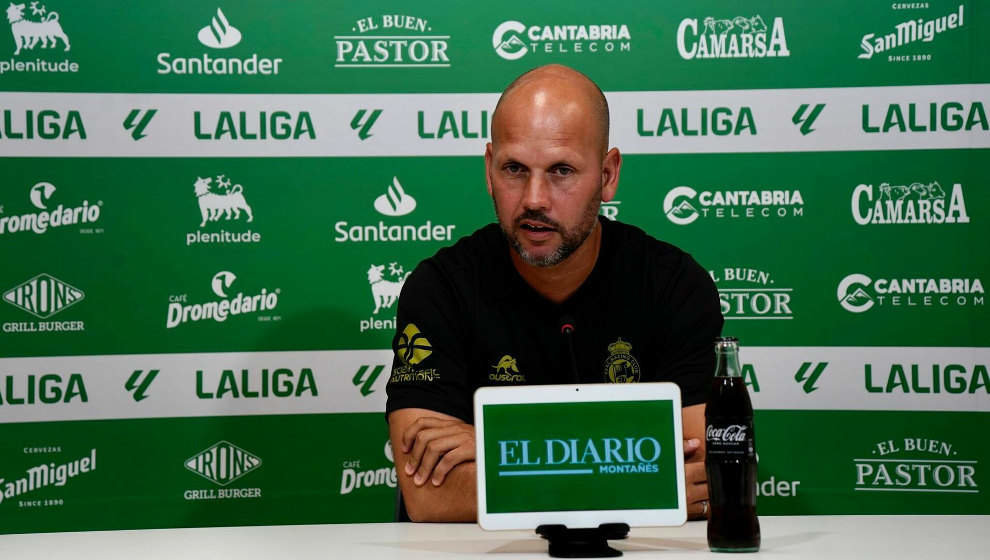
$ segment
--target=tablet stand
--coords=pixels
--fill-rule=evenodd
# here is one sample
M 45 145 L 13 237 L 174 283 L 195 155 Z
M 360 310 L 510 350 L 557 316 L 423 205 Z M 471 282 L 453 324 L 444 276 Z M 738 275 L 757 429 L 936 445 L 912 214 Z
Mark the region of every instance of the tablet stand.
M 617 557 L 622 556 L 622 552 L 608 546 L 607 540 L 625 539 L 630 529 L 629 525 L 624 523 L 600 524 L 598 528 L 568 528 L 564 525 L 541 525 L 536 528 L 536 533 L 549 541 L 549 556 L 560 558 L 586 558 Z

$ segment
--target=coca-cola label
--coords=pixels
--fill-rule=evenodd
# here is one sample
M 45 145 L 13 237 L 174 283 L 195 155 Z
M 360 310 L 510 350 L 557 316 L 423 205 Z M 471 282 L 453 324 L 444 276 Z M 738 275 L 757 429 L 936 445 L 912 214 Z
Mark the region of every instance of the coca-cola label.
M 706 426 L 706 451 L 709 456 L 715 456 L 724 455 L 753 457 L 754 449 L 752 423 L 724 423 L 714 422 Z

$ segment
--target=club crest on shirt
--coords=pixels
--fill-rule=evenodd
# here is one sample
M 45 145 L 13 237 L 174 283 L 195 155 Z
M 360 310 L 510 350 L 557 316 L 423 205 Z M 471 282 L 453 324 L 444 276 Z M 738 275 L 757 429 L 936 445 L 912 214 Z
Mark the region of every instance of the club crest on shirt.
M 619 337 L 616 341 L 608 346 L 609 355 L 605 360 L 603 366 L 603 370 L 606 381 L 613 383 L 631 383 L 640 381 L 641 375 L 641 368 L 636 358 L 630 352 L 633 346 Z
M 519 369 L 516 359 L 508 354 L 504 354 L 495 365 L 490 366 L 491 370 L 488 376 L 489 381 L 504 383 L 524 383 L 526 380 L 524 375 L 519 373 Z

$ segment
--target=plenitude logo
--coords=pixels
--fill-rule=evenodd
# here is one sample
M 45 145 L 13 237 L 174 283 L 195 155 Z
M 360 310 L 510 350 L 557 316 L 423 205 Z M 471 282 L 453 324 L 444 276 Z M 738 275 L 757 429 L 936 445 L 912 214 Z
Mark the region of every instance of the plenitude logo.
M 386 14 L 358 19 L 350 28 L 350 34 L 334 35 L 336 48 L 335 68 L 396 68 L 405 67 L 428 68 L 449 68 L 451 63 L 448 53 L 450 35 L 436 34 L 427 19 L 409 15 Z
M 236 184 L 224 174 L 215 176 L 216 184 L 211 177 L 197 177 L 193 185 L 193 191 L 196 197 L 201 219 L 199 230 L 185 234 L 186 246 L 196 244 L 259 243 L 262 235 L 249 229 L 239 232 L 227 231 L 228 222 L 235 222 L 251 223 L 254 219 L 252 209 L 245 198 L 244 189 L 241 184 Z M 202 231 L 210 225 L 222 221 L 225 227 L 217 231 Z
M 97 464 L 97 450 L 93 447 L 87 456 L 60 464 L 54 462 L 38 465 L 27 470 L 24 476 L 7 482 L 4 477 L 0 477 L 0 506 L 6 500 L 27 494 L 50 486 L 64 487 L 73 479 L 81 475 L 95 471 Z
M 678 186 L 671 189 L 664 198 L 662 209 L 666 217 L 675 225 L 688 225 L 699 219 L 706 220 L 712 219 L 719 220 L 725 219 L 734 220 L 763 219 L 802 217 L 804 213 L 804 202 L 800 189 L 724 189 L 699 192 L 688 186 Z
M 904 46 L 916 43 L 931 43 L 938 36 L 944 33 L 964 26 L 965 5 L 961 3 L 954 12 L 931 19 L 915 18 L 896 24 L 893 30 L 878 37 L 875 33 L 867 33 L 862 36 L 860 46 L 863 52 L 858 55 L 858 59 L 872 59 L 874 55 L 898 49 Z M 908 62 L 931 61 L 933 56 L 929 53 L 915 53 L 911 54 L 888 54 L 886 58 L 887 62 Z
M 407 272 L 401 264 L 393 261 L 388 264 L 387 273 L 385 264 L 377 265 L 372 263 L 367 272 L 367 278 L 374 303 L 374 310 L 369 318 L 359 320 L 359 332 L 374 331 L 394 331 L 396 327 L 394 310 L 391 318 L 376 318 L 380 311 L 387 310 L 393 310 L 405 281 L 411 272 Z
M 384 447 L 384 458 L 393 465 L 379 467 L 363 468 L 361 459 L 351 459 L 343 461 L 342 465 L 340 495 L 350 494 L 356 490 L 385 486 L 391 488 L 397 488 L 397 475 L 394 465 L 394 458 L 392 446 L 390 441 L 386 441 Z M 373 462 L 372 463 L 381 463 L 380 459 Z
M 685 18 L 679 23 L 676 34 L 676 44 L 678 53 L 684 60 L 703 59 L 786 57 L 791 56 L 788 49 L 783 19 L 775 16 L 772 21 L 772 28 L 768 28 L 762 16 L 757 14 L 753 16 L 741 16 L 719 19 L 709 16 L 702 19 L 703 26 L 699 33 L 699 21 L 695 18 Z
M 868 457 L 852 459 L 855 470 L 854 491 L 921 493 L 976 494 L 980 492 L 976 477 L 977 461 L 967 459 L 965 455 L 960 457 L 959 450 L 951 443 L 935 439 L 920 437 L 905 437 L 880 441 L 875 444 Z
M 50 208 L 50 201 L 57 188 L 50 182 L 38 182 L 28 190 L 28 200 L 39 211 L 10 216 L 4 215 L 3 207 L 0 207 L 0 236 L 7 234 L 30 232 L 40 235 L 47 233 L 50 228 L 58 228 L 80 224 L 91 224 L 99 221 L 103 201 L 90 205 L 88 200 L 83 200 L 82 205 L 65 207 L 62 203 Z
M 975 277 L 965 278 L 927 277 L 880 278 L 874 279 L 865 274 L 856 273 L 845 276 L 839 283 L 837 289 L 837 300 L 842 308 L 852 313 L 863 313 L 875 307 L 911 307 L 909 308 L 983 306 L 985 302 L 985 293 L 981 280 Z
M 605 53 L 619 53 L 631 51 L 632 42 L 628 24 L 601 23 L 585 24 L 559 23 L 528 25 L 516 20 L 509 20 L 501 23 L 494 29 L 492 37 L 492 46 L 496 54 L 504 60 L 518 60 L 531 53 L 535 55 L 554 55 L 567 54 L 590 55 Z
M 41 319 L 47 319 L 80 302 L 85 298 L 85 293 L 81 290 L 44 272 L 3 293 L 3 301 Z M 2 325 L 3 333 L 40 333 L 84 331 L 85 327 L 84 321 L 42 321 L 7 322 Z
M 255 75 L 270 76 L 278 74 L 284 59 L 279 57 L 271 58 L 260 56 L 255 52 L 248 57 L 217 57 L 205 52 L 199 56 L 187 57 L 174 56 L 169 52 L 159 52 L 156 58 L 158 75 Z M 218 7 L 216 12 L 205 27 L 200 28 L 196 36 L 201 44 L 212 49 L 224 50 L 238 45 L 242 39 L 241 31 L 231 24 L 222 9 Z
M 185 468 L 218 486 L 225 487 L 244 476 L 260 468 L 262 464 L 261 458 L 227 441 L 223 440 L 183 461 Z M 183 495 L 186 501 L 200 500 L 215 500 L 253 498 L 261 498 L 261 488 L 209 488 L 196 490 L 186 490 Z
M 392 242 L 415 241 L 452 241 L 455 225 L 436 225 L 430 219 L 420 225 L 388 225 L 380 219 L 377 224 L 361 225 L 351 225 L 347 220 L 339 220 L 334 225 L 334 242 Z M 402 187 L 397 177 L 393 177 L 392 183 L 386 187 L 383 194 L 375 198 L 373 206 L 380 214 L 391 217 L 403 216 L 412 213 L 417 207 L 416 201 Z
M 779 286 L 769 272 L 753 268 L 737 267 L 729 267 L 719 270 L 710 270 L 709 274 L 717 286 L 722 314 L 726 320 L 787 320 L 795 318 L 790 304 L 794 289 Z
M 961 184 L 957 183 L 953 184 L 948 195 L 936 180 L 928 183 L 918 182 L 900 185 L 893 185 L 888 182 L 880 183 L 875 190 L 874 184 L 860 184 L 853 188 L 851 206 L 853 220 L 859 225 L 922 224 L 965 224 L 971 222 L 967 212 Z
M 229 317 L 268 311 L 273 311 L 277 308 L 280 289 L 270 290 L 263 288 L 255 295 L 247 295 L 239 291 L 234 295 L 228 296 L 227 292 L 237 278 L 234 273 L 227 271 L 220 271 L 213 276 L 210 284 L 212 291 L 219 299 L 203 303 L 188 304 L 189 294 L 170 295 L 167 309 L 166 328 L 172 329 L 190 322 L 194 323 L 204 320 L 212 320 L 219 323 L 225 322 Z M 258 316 L 258 321 L 267 320 L 279 320 L 279 316 Z
M 6 10 L 6 17 L 12 33 L 15 47 L 13 57 L 29 56 L 34 55 L 34 60 L 22 60 L 15 58 L 0 61 L 0 75 L 9 72 L 51 72 L 56 73 L 79 72 L 79 64 L 70 60 L 64 53 L 70 51 L 70 41 L 60 22 L 60 15 L 57 11 L 48 9 L 46 5 L 37 0 L 32 0 L 28 7 L 24 2 L 18 3 L 10 2 Z M 55 57 L 62 57 L 62 60 L 51 60 Z

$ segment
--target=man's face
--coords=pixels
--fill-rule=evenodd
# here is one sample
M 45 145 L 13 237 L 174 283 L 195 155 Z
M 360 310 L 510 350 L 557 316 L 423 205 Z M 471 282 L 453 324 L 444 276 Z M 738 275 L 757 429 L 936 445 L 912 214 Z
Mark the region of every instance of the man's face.
M 603 195 L 603 171 L 601 145 L 594 123 L 588 115 L 565 110 L 541 110 L 537 107 L 513 112 L 506 111 L 499 123 L 497 148 L 489 144 L 486 155 L 489 189 L 500 225 L 510 243 L 523 260 L 531 265 L 545 267 L 559 264 L 580 247 L 594 229 Z

